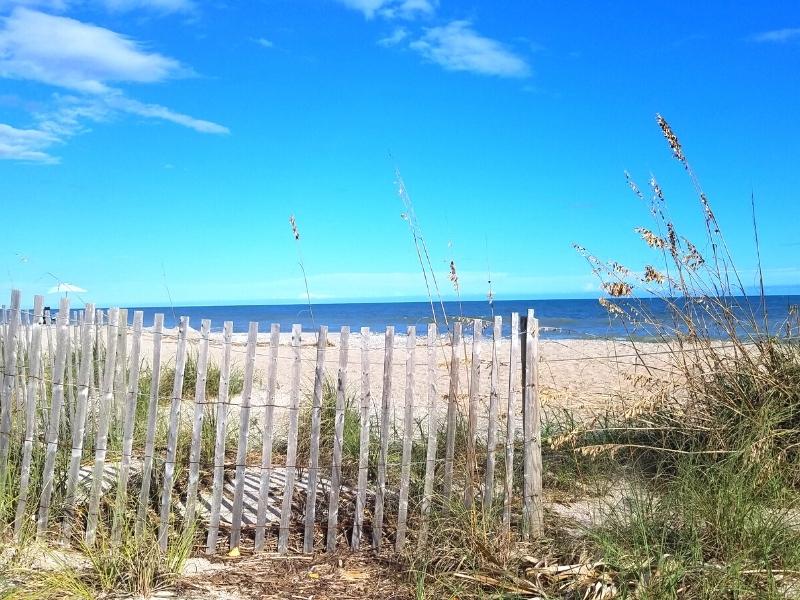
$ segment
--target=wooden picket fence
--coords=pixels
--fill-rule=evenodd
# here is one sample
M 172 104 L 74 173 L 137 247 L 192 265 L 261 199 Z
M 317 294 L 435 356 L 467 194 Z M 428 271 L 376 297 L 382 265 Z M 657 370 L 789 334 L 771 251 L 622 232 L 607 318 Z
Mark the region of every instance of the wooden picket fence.
M 314 331 L 316 359 L 302 358 L 301 325 L 293 325 L 286 365 L 279 360 L 280 326 L 272 324 L 265 353 L 259 351 L 258 322 L 250 322 L 244 354 L 242 390 L 237 399 L 230 391 L 235 343 L 232 321 L 225 322 L 221 337 L 212 335 L 209 320 L 202 320 L 197 340 L 194 401 L 185 400 L 185 374 L 191 343 L 188 317 L 181 317 L 176 332 L 164 328 L 164 314 L 155 314 L 152 327 L 145 330 L 142 311 L 134 312 L 131 326 L 125 309 L 98 310 L 91 304 L 71 313 L 67 297 L 62 299 L 54 324 L 43 310 L 43 297 L 35 296 L 33 311 L 22 311 L 20 292 L 14 291 L 0 323 L 3 374 L 0 400 L 0 498 L 11 499 L 1 516 L 20 539 L 33 521 L 37 537 L 92 543 L 107 529 L 114 544 L 130 524 L 137 534 L 157 525 L 158 544 L 165 550 L 173 530 L 190 527 L 206 530 L 206 551 L 216 553 L 227 534 L 230 549 L 252 541 L 256 552 L 273 546 L 280 554 L 299 548 L 310 554 L 320 542 L 327 552 L 346 545 L 357 550 L 366 543 L 378 551 L 391 536 L 399 551 L 412 533 L 421 544 L 427 536 L 432 511 L 445 510 L 455 501 L 487 511 L 502 508 L 503 525 L 527 538 L 542 532 L 542 476 L 538 387 L 538 322 L 531 309 L 524 317 L 512 313 L 504 355 L 501 316 L 489 323 L 490 338 L 483 339 L 485 321 L 473 320 L 470 341 L 460 321 L 451 322 L 452 330 L 441 336 L 432 323 L 421 341 L 411 325 L 405 335 L 403 403 L 397 402 L 398 377 L 393 377 L 395 330 L 385 327 L 380 404 L 374 402 L 369 359 L 380 350 L 370 346 L 370 329 L 361 328 L 360 356 L 351 360 L 350 328 L 342 327 L 338 338 L 334 430 L 321 432 L 329 345 L 327 326 Z M 358 435 L 357 477 L 343 478 L 343 441 L 348 393 L 357 397 Z M 164 340 L 175 341 L 174 375 L 168 408 L 159 406 Z M 303 364 L 314 365 L 308 439 L 300 439 Z M 218 397 L 207 398 L 206 387 L 211 346 L 221 355 Z M 202 460 L 204 418 L 215 423 L 213 460 Z M 424 445 L 424 463 L 417 461 L 420 482 L 412 496 L 412 455 L 415 441 Z M 238 424 L 235 464 L 226 466 L 227 431 Z M 288 368 L 288 403 L 277 403 L 278 381 Z M 390 444 L 394 438 L 400 448 L 399 472 L 389 468 Z M 265 384 L 256 377 L 256 355 L 266 359 Z M 178 454 L 181 433 L 190 436 L 188 460 Z M 276 409 L 287 413 L 286 436 L 280 436 Z M 448 390 L 440 389 L 438 356 L 443 359 Z M 521 490 L 514 487 L 514 461 L 523 471 Z M 140 392 L 145 367 L 149 369 L 149 395 Z M 520 408 L 522 456 L 515 456 Z M 360 373 L 360 382 L 348 382 L 348 366 Z M 159 423 L 166 423 L 166 443 L 158 439 Z M 403 408 L 400 427 L 394 414 L 396 404 Z M 134 431 L 137 427 L 146 433 L 135 443 Z M 417 392 L 417 382 L 424 382 L 425 398 Z M 490 359 L 481 359 L 483 347 L 490 348 Z M 437 433 L 446 435 L 442 454 Z M 505 469 L 496 473 L 499 452 Z M 488 391 L 480 392 L 483 379 L 489 379 Z M 343 507 L 351 518 L 340 524 Z M 489 401 L 485 416 L 481 411 L 481 400 Z M 414 408 L 425 408 L 420 421 Z M 377 462 L 371 465 L 377 440 Z M 466 432 L 459 420 L 464 411 Z M 253 408 L 262 410 L 254 421 Z

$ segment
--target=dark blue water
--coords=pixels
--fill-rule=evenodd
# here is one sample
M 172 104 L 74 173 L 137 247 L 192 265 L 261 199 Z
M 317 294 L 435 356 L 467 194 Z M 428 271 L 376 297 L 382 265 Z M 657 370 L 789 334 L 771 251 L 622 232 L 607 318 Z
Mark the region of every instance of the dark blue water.
M 384 332 L 387 325 L 393 325 L 398 333 L 404 333 L 409 325 L 415 325 L 419 333 L 424 332 L 432 319 L 431 307 L 429 302 L 384 302 L 376 303 L 313 304 L 313 322 L 308 305 L 245 305 L 227 306 L 151 307 L 142 308 L 146 326 L 152 324 L 154 313 L 164 313 L 166 327 L 174 327 L 179 316 L 188 316 L 192 327 L 199 328 L 201 319 L 211 319 L 213 331 L 221 330 L 225 320 L 233 320 L 234 332 L 246 332 L 250 321 L 259 321 L 259 331 L 268 331 L 271 323 L 279 323 L 282 331 L 289 331 L 293 323 L 301 324 L 304 330 L 310 330 L 324 323 L 333 332 L 346 325 L 356 332 L 361 327 L 368 327 L 374 332 Z M 449 319 L 456 317 L 490 319 L 494 314 L 504 317 L 504 335 L 510 332 L 510 314 L 515 311 L 524 316 L 529 308 L 533 308 L 542 328 L 542 338 L 623 338 L 631 335 L 644 338 L 658 335 L 653 328 L 613 316 L 594 299 L 549 299 L 534 300 L 495 301 L 493 309 L 484 301 L 445 302 L 445 310 Z M 800 296 L 767 296 L 765 303 L 771 333 L 783 332 L 792 307 L 800 304 Z M 666 302 L 656 299 L 627 299 L 627 303 L 632 307 L 646 311 L 655 319 L 670 326 L 675 323 Z M 738 319 L 753 314 L 763 325 L 763 310 L 758 299 L 732 298 L 729 302 Z M 437 304 L 437 319 L 440 331 L 445 330 L 441 307 Z M 724 337 L 722 333 L 712 327 L 708 333 L 713 337 Z M 703 307 L 698 305 L 697 309 L 702 316 Z M 132 320 L 132 308 L 128 318 Z

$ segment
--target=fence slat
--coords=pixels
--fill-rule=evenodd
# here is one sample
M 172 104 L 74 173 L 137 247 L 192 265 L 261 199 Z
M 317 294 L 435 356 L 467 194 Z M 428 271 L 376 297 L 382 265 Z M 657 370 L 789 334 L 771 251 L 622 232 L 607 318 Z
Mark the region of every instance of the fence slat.
M 140 356 L 141 338 L 143 323 L 143 311 L 134 311 L 133 334 L 130 358 L 130 368 L 123 408 L 123 444 L 112 526 L 112 545 L 118 545 L 121 539 L 122 529 L 128 510 L 127 504 L 128 500 L 127 491 L 132 453 L 134 428 L 136 417 L 139 389 Z M 122 376 L 119 381 L 124 382 L 126 377 Z M 125 371 L 125 362 L 121 368 Z M 127 327 L 125 327 L 126 334 L 127 338 Z M 124 355 L 123 361 L 127 361 Z
M 14 535 L 17 540 L 20 536 L 25 516 L 29 491 L 33 445 L 36 434 L 36 418 L 38 375 L 41 365 L 41 323 L 43 303 L 43 296 L 35 296 L 34 303 L 34 319 L 31 329 L 31 338 L 29 344 L 29 360 L 30 376 L 28 384 L 25 413 L 25 435 L 23 445 L 23 455 L 20 474 L 20 487 L 14 525 Z
M 514 476 L 514 447 L 516 434 L 515 427 L 515 416 L 519 393 L 518 382 L 518 372 L 517 368 L 519 357 L 519 314 L 515 312 L 511 316 L 511 326 L 509 372 L 509 379 L 507 403 L 506 428 L 505 469 L 505 483 L 503 522 L 507 532 L 510 532 L 510 523 Z
M 185 519 L 185 528 L 192 527 L 194 523 L 199 480 L 200 458 L 203 419 L 205 414 L 209 342 L 209 335 L 211 323 L 210 319 L 202 319 L 200 332 L 201 340 L 197 364 L 197 371 L 196 375 L 190 456 L 189 461 L 189 476 L 187 489 Z
M 292 501 L 296 474 L 298 415 L 299 407 L 301 358 L 300 347 L 302 330 L 300 324 L 294 324 L 292 328 L 292 342 L 293 356 L 289 411 L 289 424 L 285 467 L 286 473 L 279 534 L 278 549 L 279 554 L 286 554 L 288 550 L 288 538 L 290 531 L 290 523 L 292 508 Z
M 244 380 L 240 406 L 240 426 L 235 471 L 235 488 L 232 514 L 230 540 L 230 549 L 237 548 L 240 542 L 244 487 L 245 483 L 246 465 L 250 420 L 250 416 L 254 371 L 255 356 L 258 333 L 258 322 L 249 322 L 248 340 L 246 352 Z
M 369 360 L 370 328 L 362 327 L 360 331 L 361 339 L 361 392 L 358 477 L 356 503 L 354 519 L 354 524 L 351 541 L 351 547 L 355 550 L 359 549 L 363 526 L 364 511 L 366 503 L 366 499 L 370 434 L 370 421 L 369 410 L 371 406 L 371 397 L 369 371 Z
M 164 317 L 163 313 L 155 313 L 154 318 L 154 323 L 152 335 L 153 345 L 153 356 L 151 368 L 151 375 L 150 396 L 148 400 L 147 425 L 142 477 L 142 483 L 138 500 L 137 517 L 135 528 L 136 535 L 140 535 L 146 523 L 149 504 L 155 441 L 155 433 L 159 400 L 162 338 Z
M 108 314 L 107 343 L 101 396 L 97 419 L 98 423 L 95 444 L 95 457 L 91 485 L 85 540 L 88 546 L 92 546 L 95 541 L 99 512 L 106 453 L 107 454 L 108 432 L 112 408 L 114 379 L 116 361 L 117 339 L 118 341 L 117 331 L 119 315 L 118 309 L 112 307 Z
M 490 511 L 493 502 L 495 483 L 495 468 L 499 403 L 499 370 L 498 349 L 502 342 L 502 317 L 496 316 L 493 323 L 493 330 L 490 383 L 490 391 L 487 436 L 487 456 L 484 486 L 484 509 Z
M 445 466 L 443 492 L 445 508 L 452 496 L 453 466 L 455 446 L 456 426 L 456 413 L 458 409 L 459 369 L 459 355 L 462 333 L 462 324 L 458 321 L 454 323 L 451 341 L 450 379 L 449 383 L 448 400 L 446 442 Z
M 467 463 L 467 471 L 464 495 L 464 503 L 467 508 L 471 507 L 473 503 L 477 461 L 476 452 L 476 443 L 478 400 L 480 384 L 480 377 L 481 367 L 480 362 L 483 322 L 479 319 L 474 319 L 471 361 L 471 372 L 469 390 L 468 424 L 466 445 Z
M 5 327 L 5 336 L 3 353 L 4 369 L 0 394 L 0 494 L 4 493 L 5 484 L 6 486 L 11 430 L 12 397 L 14 389 L 17 364 L 16 338 L 20 321 L 20 310 L 21 294 L 19 290 L 11 290 L 11 306 L 8 323 Z
M 523 424 L 524 460 L 523 515 L 523 537 L 527 539 L 540 534 L 542 529 L 541 484 L 540 412 L 536 387 L 536 362 L 538 358 L 538 327 L 533 310 L 529 308 L 525 322 L 525 343 L 523 349 Z
M 534 537 L 542 534 L 543 530 L 542 463 L 541 434 L 541 407 L 538 393 L 539 387 L 538 375 L 539 353 L 539 324 L 538 319 L 533 319 L 533 333 L 532 356 L 530 360 L 530 367 L 532 371 L 530 397 L 532 417 L 531 451 L 532 455 L 532 502 L 533 508 L 531 533 Z
M 339 363 L 337 377 L 335 421 L 331 476 L 331 485 L 329 494 L 327 540 L 326 548 L 328 552 L 332 552 L 336 549 L 339 501 L 342 469 L 342 450 L 346 403 L 346 372 L 348 359 L 349 339 L 350 327 L 343 326 L 340 333 L 340 342 Z
M 160 509 L 160 519 L 158 535 L 158 542 L 162 551 L 166 550 L 168 541 L 169 521 L 171 509 L 171 498 L 175 472 L 180 419 L 180 414 L 187 353 L 187 338 L 189 323 L 189 317 L 182 316 L 180 319 L 177 349 L 174 381 L 171 399 L 167 444 L 164 468 L 164 476 Z
M 382 534 L 386 488 L 388 447 L 389 443 L 389 424 L 391 405 L 392 377 L 392 363 L 394 336 L 394 326 L 387 326 L 385 334 L 385 346 L 380 431 L 380 444 L 378 462 L 377 487 L 375 501 L 375 509 L 373 517 L 373 546 L 377 553 L 381 550 Z
M 316 493 L 318 485 L 319 457 L 321 415 L 323 396 L 323 387 L 325 375 L 324 361 L 327 344 L 327 325 L 319 328 L 313 400 L 311 416 L 311 436 L 310 457 L 308 471 L 307 491 L 305 511 L 304 542 L 304 552 L 309 553 L 313 552 L 313 547 L 316 511 Z
M 94 314 L 95 308 L 93 304 L 86 304 L 86 317 L 82 324 L 80 340 L 81 347 L 78 380 L 77 401 L 73 426 L 71 451 L 65 498 L 65 512 L 62 524 L 62 541 L 66 544 L 70 540 L 74 517 L 76 488 L 83 452 L 90 380 L 93 368 L 94 324 Z M 33 339 L 39 339 L 41 334 L 34 329 Z M 35 407 L 29 407 L 29 411 L 35 411 Z M 38 361 L 36 367 L 32 364 L 33 368 L 38 368 Z
M 229 402 L 229 385 L 231 366 L 231 346 L 233 321 L 225 321 L 223 327 L 223 352 L 220 376 L 219 394 L 217 400 L 215 443 L 213 480 L 209 530 L 207 540 L 207 554 L 214 554 L 216 550 L 220 520 L 220 510 L 224 484 L 225 448 Z
M 436 361 L 435 356 L 437 337 L 437 329 L 435 324 L 431 323 L 428 327 L 427 346 L 427 375 L 428 413 L 428 435 L 426 453 L 426 467 L 421 512 L 421 518 L 418 541 L 420 547 L 424 546 L 427 540 L 428 522 L 433 495 L 438 444 L 438 427 L 436 373 Z
M 49 511 L 53 488 L 53 479 L 58 447 L 60 420 L 65 396 L 64 382 L 69 350 L 69 328 L 68 324 L 69 302 L 66 295 L 60 302 L 57 324 L 57 332 L 55 369 L 52 374 L 52 389 L 45 460 L 42 478 L 42 490 L 40 496 L 39 509 L 37 521 L 37 538 L 43 537 L 47 530 L 49 519 Z
M 121 308 L 119 311 L 119 324 L 117 330 L 117 353 L 113 403 L 114 403 L 112 414 L 113 418 L 113 428 L 116 432 L 121 425 L 124 429 L 124 410 L 126 402 L 127 392 L 127 361 L 128 313 L 127 309 Z
M 271 326 L 270 345 L 270 354 L 268 372 L 268 392 L 267 401 L 264 410 L 264 430 L 262 442 L 262 451 L 261 474 L 259 490 L 259 498 L 256 521 L 255 546 L 255 551 L 261 551 L 264 547 L 266 535 L 267 508 L 269 502 L 270 486 L 269 486 L 272 473 L 272 457 L 274 426 L 273 422 L 276 393 L 278 358 L 278 353 L 280 342 L 280 325 L 274 322 Z
M 395 548 L 397 552 L 401 550 L 405 541 L 411 466 L 411 459 L 413 428 L 414 382 L 414 374 L 416 339 L 416 326 L 409 326 L 407 330 L 407 342 L 406 347 L 407 351 L 406 366 L 405 389 L 404 424 L 401 466 L 401 475 Z

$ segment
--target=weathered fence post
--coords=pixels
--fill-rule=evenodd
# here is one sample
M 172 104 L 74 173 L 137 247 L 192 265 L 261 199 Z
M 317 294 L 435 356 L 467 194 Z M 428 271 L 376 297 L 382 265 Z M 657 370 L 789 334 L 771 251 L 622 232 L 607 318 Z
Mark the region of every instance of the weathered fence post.
M 510 534 L 510 527 L 511 507 L 513 491 L 514 469 L 514 447 L 516 434 L 515 427 L 515 416 L 518 394 L 517 364 L 519 352 L 519 314 L 515 312 L 511 314 L 511 326 L 510 349 L 508 397 L 507 398 L 505 466 L 505 485 L 503 522 L 506 529 Z
M 187 491 L 185 518 L 185 528 L 192 527 L 195 517 L 199 478 L 201 442 L 203 419 L 205 412 L 209 345 L 210 319 L 202 319 L 200 332 L 201 340 L 197 364 L 191 444 L 189 463 L 189 475 Z
M 429 411 L 428 418 L 428 435 L 426 453 L 426 467 L 421 512 L 421 521 L 418 541 L 420 548 L 427 542 L 428 520 L 433 494 L 438 444 L 438 426 L 437 403 L 436 374 L 435 347 L 437 339 L 437 329 L 435 324 L 431 323 L 428 327 L 427 348 L 427 378 Z
M 389 442 L 389 422 L 391 406 L 392 376 L 392 364 L 394 337 L 394 326 L 387 326 L 385 334 L 385 344 L 380 433 L 380 444 L 378 461 L 377 486 L 375 501 L 375 509 L 373 517 L 373 545 L 376 551 L 380 551 L 384 513 L 386 489 L 388 448 Z
M 499 370 L 498 349 L 502 342 L 502 317 L 498 316 L 494 318 L 493 331 L 491 377 L 490 382 L 490 395 L 487 438 L 487 457 L 484 490 L 484 507 L 486 511 L 491 510 L 494 495 L 495 479 L 495 460 L 497 441 L 497 433 L 499 402 Z
M 449 381 L 447 420 L 445 465 L 443 491 L 445 509 L 452 496 L 453 464 L 455 448 L 456 426 L 456 420 L 458 408 L 459 372 L 459 352 L 461 343 L 462 329 L 462 323 L 458 321 L 454 323 L 451 342 L 450 383 Z
M 304 553 L 311 553 L 313 548 L 316 508 L 316 494 L 318 482 L 320 435 L 321 417 L 325 371 L 324 361 L 327 344 L 327 326 L 319 326 L 313 400 L 311 415 L 311 441 L 305 512 L 304 541 Z
M 300 347 L 302 330 L 300 324 L 294 324 L 292 328 L 292 342 L 293 356 L 289 411 L 289 426 L 287 442 L 285 484 L 279 533 L 278 550 L 279 554 L 286 554 L 288 550 L 288 539 L 290 528 L 292 501 L 296 473 L 298 417 L 299 405 L 301 356 Z
M 93 368 L 94 316 L 95 308 L 93 304 L 87 304 L 85 318 L 82 324 L 80 341 L 81 345 L 78 379 L 77 401 L 72 434 L 72 444 L 65 499 L 65 512 L 62 527 L 62 543 L 69 543 L 73 523 L 75 508 L 75 495 L 83 452 L 88 403 L 90 380 Z M 33 338 L 38 346 L 40 342 L 40 331 L 34 329 Z M 29 406 L 29 414 L 35 414 L 35 407 Z M 38 368 L 38 355 L 36 368 Z
M 327 538 L 326 543 L 326 551 L 331 552 L 336 550 L 339 501 L 342 470 L 342 450 L 346 402 L 346 373 L 348 357 L 350 328 L 346 326 L 341 328 L 340 339 L 340 346 L 336 393 L 336 402 L 331 474 L 331 485 L 329 493 Z
M 233 321 L 225 321 L 223 327 L 223 353 L 220 377 L 219 393 L 217 400 L 214 465 L 211 506 L 209 528 L 207 540 L 207 553 L 212 554 L 216 552 L 220 521 L 220 510 L 224 484 L 225 448 L 229 402 L 229 384 L 231 365 L 231 346 Z
M 263 550 L 266 533 L 266 525 L 270 491 L 270 481 L 273 469 L 272 462 L 272 457 L 274 426 L 273 420 L 275 403 L 279 346 L 280 342 L 280 325 L 274 322 L 271 326 L 267 400 L 264 410 L 264 430 L 262 444 L 262 456 L 258 506 L 256 519 L 255 550 L 259 551 Z
M 6 326 L 3 354 L 4 362 L 4 369 L 0 394 L 0 494 L 4 493 L 7 476 L 11 428 L 12 397 L 14 389 L 17 364 L 16 338 L 20 320 L 20 310 L 21 294 L 19 290 L 12 290 L 11 297 L 11 306 L 8 324 Z
M 538 354 L 538 324 L 534 317 L 533 309 L 529 309 L 524 323 L 525 331 L 525 342 L 522 353 L 523 379 L 523 430 L 524 454 L 523 521 L 523 536 L 527 539 L 540 534 L 543 529 L 541 499 L 541 466 L 540 413 L 536 377 Z
M 112 526 L 112 545 L 118 545 L 121 540 L 123 523 L 127 514 L 127 490 L 132 456 L 133 438 L 139 389 L 140 353 L 141 337 L 143 325 L 143 311 L 135 311 L 133 322 L 133 337 L 130 358 L 130 370 L 122 408 L 123 418 L 122 424 L 123 432 L 123 444 Z M 122 370 L 125 370 L 126 357 L 123 356 Z M 123 374 L 120 378 L 120 382 L 126 382 Z M 127 338 L 127 327 L 125 327 L 126 334 Z
M 25 413 L 25 433 L 23 445 L 23 455 L 20 474 L 20 487 L 14 525 L 14 537 L 19 540 L 25 516 L 29 491 L 33 445 L 36 433 L 36 420 L 37 396 L 36 392 L 39 382 L 39 373 L 41 365 L 41 323 L 43 303 L 43 296 L 34 296 L 34 318 L 29 346 L 29 366 L 30 376 L 28 384 Z
M 179 422 L 187 353 L 187 339 L 189 323 L 189 318 L 184 316 L 180 318 L 174 381 L 171 400 L 167 445 L 164 467 L 164 476 L 160 512 L 160 521 L 158 535 L 158 543 L 163 552 L 167 548 L 172 491 L 175 472 L 177 453 L 177 444 L 179 432 Z
M 240 423 L 235 472 L 234 499 L 232 510 L 231 532 L 229 545 L 231 549 L 238 548 L 240 542 L 243 505 L 243 498 L 246 474 L 246 462 L 249 432 L 249 422 L 253 384 L 255 356 L 258 336 L 258 322 L 254 321 L 249 323 L 249 327 L 245 361 L 245 368 L 243 388 L 241 396 L 240 415 Z
M 360 331 L 361 339 L 361 394 L 360 417 L 359 455 L 358 477 L 354 524 L 351 542 L 352 549 L 358 550 L 362 534 L 364 513 L 366 502 L 370 433 L 370 419 L 369 412 L 371 405 L 371 398 L 369 372 L 369 355 L 370 331 L 368 327 L 362 327 Z
M 45 461 L 42 478 L 42 489 L 40 497 L 37 525 L 37 537 L 41 538 L 45 535 L 48 525 L 50 504 L 53 488 L 53 479 L 58 448 L 60 420 L 65 393 L 64 386 L 64 378 L 69 346 L 69 327 L 68 323 L 69 307 L 69 301 L 65 296 L 60 302 L 57 325 L 57 340 L 55 366 L 52 376 L 52 399 L 48 425 Z
M 138 500 L 137 517 L 135 528 L 135 535 L 140 535 L 145 527 L 150 497 L 150 490 L 155 443 L 155 435 L 160 387 L 161 353 L 162 337 L 164 317 L 163 313 L 155 313 L 154 318 L 154 323 L 152 335 L 153 345 L 153 356 L 151 370 L 150 396 L 148 402 L 146 437 L 142 476 L 142 483 Z
M 117 333 L 119 310 L 113 307 L 109 312 L 109 319 L 107 331 L 107 344 L 101 397 L 101 404 L 98 408 L 98 422 L 95 446 L 95 457 L 89 502 L 85 540 L 88 546 L 92 546 L 95 542 L 96 530 L 99 515 L 100 501 L 107 448 L 109 424 L 112 410 L 117 343 Z
M 127 360 L 128 313 L 127 309 L 121 308 L 119 311 L 119 324 L 117 330 L 117 352 L 116 369 L 114 387 L 115 391 L 113 399 L 113 418 L 114 431 L 122 425 L 124 429 L 124 409 L 127 392 L 127 381 L 128 377 Z
M 470 508 L 474 500 L 474 489 L 477 463 L 476 448 L 477 418 L 481 368 L 480 361 L 483 322 L 479 319 L 473 319 L 473 332 L 471 362 L 471 370 L 469 390 L 469 404 L 466 449 L 467 470 L 464 500 L 465 507 Z
M 416 326 L 409 326 L 407 330 L 407 345 L 405 395 L 405 405 L 404 420 L 403 443 L 401 463 L 401 475 L 395 548 L 397 552 L 401 550 L 405 541 L 411 466 L 411 460 L 413 428 L 414 386 L 415 355 L 416 343 Z

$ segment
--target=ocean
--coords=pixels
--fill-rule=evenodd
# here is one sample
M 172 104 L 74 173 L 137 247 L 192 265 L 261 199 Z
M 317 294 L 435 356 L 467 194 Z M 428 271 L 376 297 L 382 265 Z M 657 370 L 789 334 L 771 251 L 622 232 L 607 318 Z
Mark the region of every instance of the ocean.
M 368 303 L 312 304 L 313 318 L 308 304 L 286 305 L 185 306 L 129 308 L 129 317 L 132 321 L 132 310 L 143 310 L 145 326 L 152 324 L 154 313 L 165 314 L 165 326 L 174 327 L 181 316 L 189 317 L 190 327 L 199 328 L 201 319 L 211 319 L 212 331 L 220 331 L 225 320 L 233 320 L 234 332 L 246 332 L 250 321 L 259 321 L 259 331 L 268 331 L 271 323 L 279 323 L 282 331 L 289 331 L 294 323 L 300 323 L 304 330 L 312 330 L 324 323 L 332 333 L 347 325 L 356 333 L 361 327 L 369 327 L 372 332 L 384 332 L 387 325 L 393 325 L 398 333 L 405 333 L 407 326 L 416 325 L 418 334 L 424 333 L 433 319 L 430 302 L 377 302 Z M 497 300 L 492 307 L 485 301 L 444 302 L 444 310 L 449 320 L 456 318 L 470 319 L 474 318 L 491 319 L 494 315 L 503 316 L 505 336 L 510 333 L 510 314 L 515 311 L 524 316 L 529 308 L 535 309 L 543 338 L 590 338 L 611 339 L 632 336 L 647 339 L 657 333 L 643 324 L 637 325 L 613 316 L 595 299 L 548 299 L 544 300 Z M 787 318 L 796 323 L 796 308 L 800 303 L 800 296 L 774 295 L 766 297 L 765 303 L 770 331 L 777 334 L 785 333 Z M 651 315 L 665 324 L 673 321 L 665 301 L 656 299 L 625 299 L 626 304 L 645 307 Z M 735 298 L 730 300 L 731 309 L 740 316 L 752 310 L 763 324 L 760 298 Z M 440 330 L 444 331 L 444 320 L 441 306 L 437 303 L 435 307 Z M 711 328 L 708 333 L 713 337 L 723 337 L 721 333 Z

